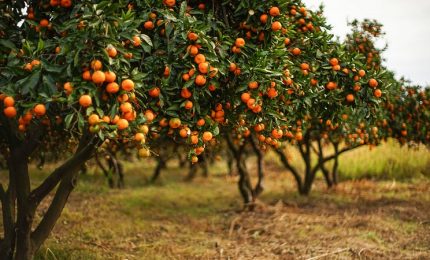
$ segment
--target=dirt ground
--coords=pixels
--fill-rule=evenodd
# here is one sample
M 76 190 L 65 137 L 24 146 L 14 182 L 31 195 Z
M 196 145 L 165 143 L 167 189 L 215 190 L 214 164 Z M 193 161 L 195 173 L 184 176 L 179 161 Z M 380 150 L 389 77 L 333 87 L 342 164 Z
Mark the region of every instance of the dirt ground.
M 321 180 L 318 180 L 310 197 L 297 196 L 293 182 L 288 173 L 279 174 L 279 169 L 269 169 L 265 190 L 254 212 L 243 212 L 235 178 L 216 173 L 208 179 L 199 177 L 191 183 L 184 182 L 182 171 L 172 168 L 165 172 L 157 185 L 145 185 L 145 175 L 129 167 L 129 172 L 138 172 L 126 177 L 127 188 L 123 190 L 109 190 L 100 175 L 84 177 L 74 193 L 52 235 L 40 251 L 37 259 L 430 259 L 430 180 L 423 179 L 406 182 L 384 181 L 350 181 L 342 183 L 335 189 L 327 190 Z

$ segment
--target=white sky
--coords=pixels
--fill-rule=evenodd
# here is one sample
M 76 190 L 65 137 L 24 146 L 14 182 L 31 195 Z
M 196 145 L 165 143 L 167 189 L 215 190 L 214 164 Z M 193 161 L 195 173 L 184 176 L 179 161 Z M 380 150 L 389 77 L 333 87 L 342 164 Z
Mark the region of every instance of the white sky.
M 325 16 L 327 17 L 328 23 L 332 25 L 334 34 L 343 38 L 349 31 L 346 23 L 356 18 L 361 20 L 365 18 L 376 19 L 385 26 L 383 29 L 386 33 L 385 39 L 388 44 L 388 49 L 385 53 L 386 64 L 389 69 L 395 71 L 398 77 L 403 76 L 410 80 L 414 83 L 422 85 L 430 85 L 430 0 L 303 0 L 309 9 L 316 9 L 323 2 L 325 6 Z

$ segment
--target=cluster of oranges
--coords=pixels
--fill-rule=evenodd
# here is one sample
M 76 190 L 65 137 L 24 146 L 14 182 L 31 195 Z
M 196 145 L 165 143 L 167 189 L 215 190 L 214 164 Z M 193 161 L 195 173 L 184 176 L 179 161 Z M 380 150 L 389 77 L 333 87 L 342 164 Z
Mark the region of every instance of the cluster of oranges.
M 36 104 L 33 108 L 29 110 L 23 115 L 19 117 L 18 122 L 18 129 L 22 132 L 26 131 L 27 127 L 30 123 L 34 116 L 35 117 L 40 118 L 44 116 L 46 113 L 46 106 L 43 104 Z M 1 93 L 0 97 L 0 101 L 3 101 L 3 105 L 4 107 L 3 112 L 6 117 L 11 119 L 16 117 L 17 115 L 17 110 L 15 106 L 15 99 L 11 96 L 7 96 Z

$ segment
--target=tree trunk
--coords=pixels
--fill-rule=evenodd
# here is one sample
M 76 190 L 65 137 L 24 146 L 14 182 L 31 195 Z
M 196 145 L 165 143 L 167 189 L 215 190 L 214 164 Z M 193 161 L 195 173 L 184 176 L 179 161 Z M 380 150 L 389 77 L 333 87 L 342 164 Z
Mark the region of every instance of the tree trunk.
M 186 182 L 190 182 L 195 178 L 197 170 L 198 170 L 197 165 L 198 164 L 194 164 L 190 162 L 189 163 L 189 170 L 188 174 L 185 179 Z
M 338 156 L 339 150 L 339 143 L 333 143 L 335 156 L 334 161 L 333 167 L 332 170 L 332 176 L 333 184 L 336 185 L 338 184 L 338 173 L 337 175 L 338 167 L 338 160 L 339 154 Z
M 161 155 L 157 157 L 157 165 L 150 180 L 150 183 L 153 183 L 158 180 L 159 177 L 161 173 L 161 171 L 164 167 L 165 168 L 166 163 L 162 156 Z
M 251 136 L 249 139 L 252 147 L 256 155 L 257 159 L 257 169 L 258 179 L 256 185 L 254 189 L 254 196 L 257 197 L 263 192 L 264 188 L 264 180 L 263 161 L 263 155 L 260 149 L 258 148 L 256 143 L 253 137 Z
M 294 178 L 296 182 L 297 189 L 300 195 L 301 194 L 303 193 L 303 182 L 301 177 L 296 168 L 291 165 L 288 161 L 288 160 L 283 151 L 279 149 L 275 149 L 275 151 L 278 155 L 285 168 L 290 171 Z

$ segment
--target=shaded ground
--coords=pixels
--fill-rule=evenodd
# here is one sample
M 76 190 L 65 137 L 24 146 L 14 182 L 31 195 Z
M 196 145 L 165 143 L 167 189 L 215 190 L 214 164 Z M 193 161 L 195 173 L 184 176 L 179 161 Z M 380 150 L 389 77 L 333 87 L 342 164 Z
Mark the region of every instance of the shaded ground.
M 327 191 L 319 180 L 310 197 L 298 197 L 293 182 L 288 173 L 279 174 L 277 167 L 269 167 L 266 189 L 255 212 L 240 212 L 241 204 L 235 178 L 226 177 L 222 165 L 218 165 L 211 169 L 212 175 L 209 179 L 198 178 L 192 183 L 182 182 L 184 171 L 173 167 L 164 172 L 160 183 L 150 187 L 144 184 L 149 173 L 148 169 L 135 164 L 127 166 L 126 190 L 109 190 L 100 175 L 84 176 L 49 240 L 39 254 L 38 259 L 361 259 L 430 259 L 430 180 L 422 179 L 404 183 L 394 182 L 351 181 L 343 183 L 335 190 Z

